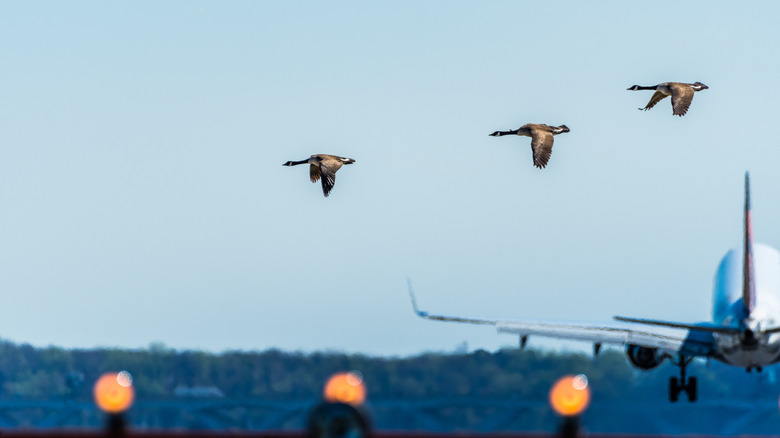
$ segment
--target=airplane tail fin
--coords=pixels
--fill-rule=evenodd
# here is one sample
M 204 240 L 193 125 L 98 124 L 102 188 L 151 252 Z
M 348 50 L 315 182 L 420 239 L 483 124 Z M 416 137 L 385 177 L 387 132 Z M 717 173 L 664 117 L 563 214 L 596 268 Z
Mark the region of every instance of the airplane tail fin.
M 743 308 L 746 316 L 750 315 L 754 309 L 756 303 L 755 276 L 753 258 L 753 239 L 751 213 L 749 178 L 749 172 L 745 173 L 745 196 L 744 219 L 744 243 L 743 266 Z

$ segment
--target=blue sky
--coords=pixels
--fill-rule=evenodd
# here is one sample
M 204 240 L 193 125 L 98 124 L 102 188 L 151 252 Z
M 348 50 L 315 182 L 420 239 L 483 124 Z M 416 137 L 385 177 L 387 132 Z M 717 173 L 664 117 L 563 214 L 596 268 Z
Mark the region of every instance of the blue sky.
M 5 298 L 0 310 L 0 337 L 36 345 L 142 347 L 158 340 L 174 348 L 332 350 L 392 355 L 452 349 L 462 342 L 490 350 L 517 342 L 486 327 L 442 324 L 417 319 L 410 310 L 405 281 L 413 279 L 421 308 L 440 313 L 538 319 L 609 320 L 614 314 L 686 321 L 710 320 L 712 278 L 721 255 L 740 242 L 743 172 L 752 174 L 756 240 L 780 247 L 779 153 L 771 135 L 777 116 L 777 3 L 735 3 L 531 2 L 169 2 L 4 2 L 0 3 L 0 283 Z M 572 132 L 557 137 L 549 167 L 540 171 L 531 165 L 530 138 L 489 138 L 492 131 L 516 128 L 525 123 L 567 124 Z M 673 117 L 668 99 L 641 113 L 652 93 L 626 91 L 632 84 L 651 85 L 664 81 L 703 82 L 711 88 L 697 94 L 686 117 Z M 309 180 L 306 168 L 280 166 L 318 152 L 355 158 L 356 163 L 341 170 L 329 199 Z

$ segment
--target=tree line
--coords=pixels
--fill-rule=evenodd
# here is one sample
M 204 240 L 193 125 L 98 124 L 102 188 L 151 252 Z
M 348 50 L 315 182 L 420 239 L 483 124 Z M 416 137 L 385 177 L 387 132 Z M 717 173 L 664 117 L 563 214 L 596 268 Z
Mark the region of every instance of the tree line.
M 7 399 L 90 399 L 93 384 L 103 372 L 127 370 L 133 375 L 138 400 L 175 398 L 178 388 L 215 388 L 226 398 L 260 398 L 270 400 L 311 400 L 319 398 L 324 384 L 334 372 L 356 370 L 362 373 L 370 399 L 421 399 L 435 397 L 469 397 L 544 400 L 555 379 L 567 374 L 586 374 L 595 399 L 612 401 L 641 399 L 666 400 L 667 379 L 678 374 L 677 368 L 668 363 L 654 370 L 642 372 L 631 367 L 622 350 L 605 350 L 597 357 L 580 353 L 561 353 L 532 350 L 504 349 L 492 353 L 481 350 L 460 354 L 426 353 L 408 357 L 380 357 L 332 352 L 299 353 L 274 350 L 260 351 L 229 351 L 217 354 L 199 351 L 176 351 L 158 343 L 144 349 L 95 348 L 89 349 L 37 348 L 29 345 L 2 341 L 0 345 L 0 397 Z M 724 397 L 746 399 L 777 397 L 780 391 L 772 368 L 759 375 L 748 374 L 743 370 L 714 363 L 695 362 L 689 369 L 689 374 L 698 376 L 701 398 Z

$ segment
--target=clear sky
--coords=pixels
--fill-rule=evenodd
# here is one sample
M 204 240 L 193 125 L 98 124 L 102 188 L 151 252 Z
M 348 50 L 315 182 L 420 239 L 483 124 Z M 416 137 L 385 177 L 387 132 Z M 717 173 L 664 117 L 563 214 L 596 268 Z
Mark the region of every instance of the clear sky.
M 776 2 L 359 2 L 14 2 L 0 4 L 0 337 L 36 345 L 141 347 L 160 341 L 173 348 L 327 350 L 395 355 L 451 350 L 461 343 L 491 350 L 517 341 L 490 328 L 423 321 L 412 315 L 405 280 L 412 278 L 421 308 L 433 312 L 477 316 L 598 321 L 621 315 L 695 322 L 710 319 L 712 279 L 720 256 L 740 243 L 743 173 L 751 170 L 756 240 L 780 247 L 780 153 L 772 132 L 778 123 L 778 57 L 780 4 Z M 525 123 L 567 124 L 572 132 L 557 136 L 549 167 L 540 171 L 531 165 L 530 138 L 488 137 L 492 131 L 516 128 Z M 652 93 L 627 91 L 632 84 L 651 85 L 666 81 L 703 82 L 711 88 L 697 94 L 686 117 L 672 117 L 669 99 L 642 113 Z M 341 169 L 329 199 L 308 178 L 307 168 L 280 166 L 319 152 L 355 158 L 356 164 Z

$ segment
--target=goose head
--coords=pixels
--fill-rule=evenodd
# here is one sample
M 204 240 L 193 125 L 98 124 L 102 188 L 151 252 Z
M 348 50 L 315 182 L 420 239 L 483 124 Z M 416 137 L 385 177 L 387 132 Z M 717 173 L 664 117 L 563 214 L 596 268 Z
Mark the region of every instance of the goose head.
M 704 84 L 700 82 L 695 82 L 692 86 L 692 87 L 694 90 L 695 91 L 699 91 L 710 88 Z
M 284 166 L 292 166 L 294 165 L 293 161 L 287 161 L 287 162 L 282 165 Z
M 630 90 L 635 91 L 640 90 L 640 86 L 638 85 L 634 85 L 630 87 L 626 90 Z

